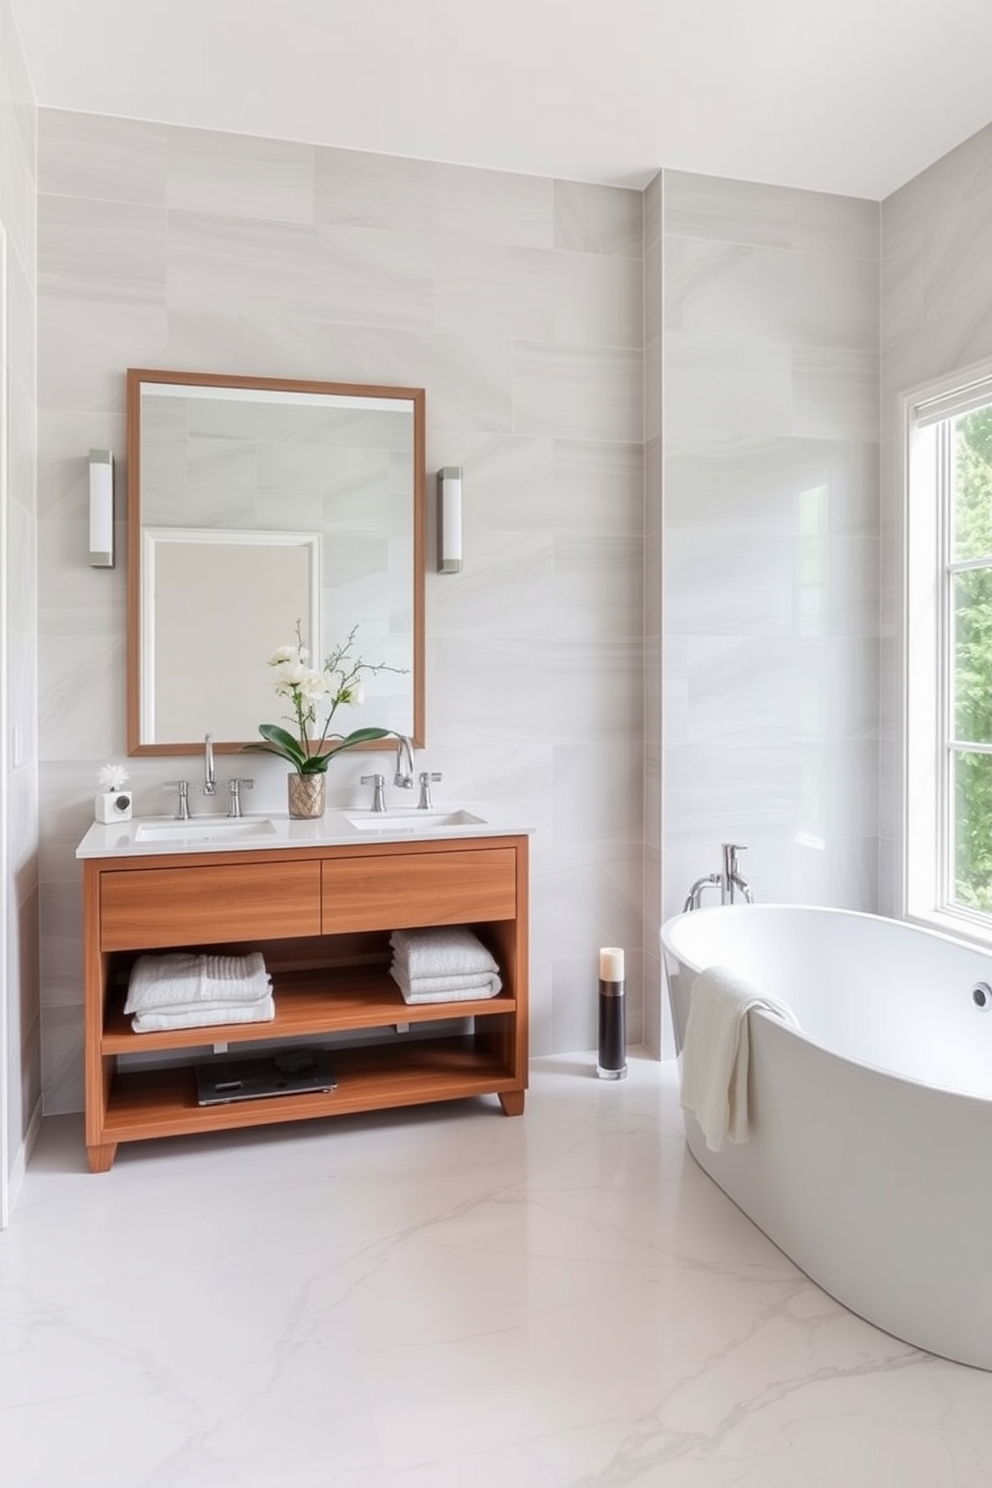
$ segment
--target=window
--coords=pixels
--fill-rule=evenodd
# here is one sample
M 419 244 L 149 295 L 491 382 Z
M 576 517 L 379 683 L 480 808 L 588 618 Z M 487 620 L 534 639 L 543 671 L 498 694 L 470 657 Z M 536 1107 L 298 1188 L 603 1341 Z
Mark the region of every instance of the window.
M 956 931 L 992 937 L 992 370 L 907 400 L 908 448 L 905 643 L 905 746 L 904 875 L 906 914 Z

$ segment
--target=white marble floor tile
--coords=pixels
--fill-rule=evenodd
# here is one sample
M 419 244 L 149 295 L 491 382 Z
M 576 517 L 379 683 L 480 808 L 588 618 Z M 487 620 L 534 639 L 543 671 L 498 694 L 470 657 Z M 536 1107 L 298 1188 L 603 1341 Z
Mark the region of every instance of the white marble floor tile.
M 109 1175 L 86 1173 L 80 1117 L 47 1119 L 10 1228 L 0 1236 L 0 1436 L 6 1473 L 21 1488 L 378 1488 L 816 1488 L 982 1488 L 992 1482 L 992 1375 L 933 1358 L 870 1327 L 816 1288 L 703 1175 L 684 1149 L 674 1066 L 632 1056 L 627 1083 L 597 1082 L 591 1053 L 537 1059 L 525 1117 L 508 1121 L 491 1099 L 244 1133 L 123 1146 Z

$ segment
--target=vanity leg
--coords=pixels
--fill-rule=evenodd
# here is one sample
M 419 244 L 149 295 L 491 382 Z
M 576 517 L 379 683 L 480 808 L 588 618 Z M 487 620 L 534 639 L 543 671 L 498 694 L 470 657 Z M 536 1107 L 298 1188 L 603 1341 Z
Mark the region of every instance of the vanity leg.
M 521 1090 L 498 1092 L 498 1098 L 504 1114 L 508 1116 L 518 1116 L 523 1114 L 525 1103 L 525 1091 Z
M 91 1145 L 87 1147 L 89 1166 L 91 1173 L 100 1173 L 109 1171 L 114 1163 L 118 1143 Z

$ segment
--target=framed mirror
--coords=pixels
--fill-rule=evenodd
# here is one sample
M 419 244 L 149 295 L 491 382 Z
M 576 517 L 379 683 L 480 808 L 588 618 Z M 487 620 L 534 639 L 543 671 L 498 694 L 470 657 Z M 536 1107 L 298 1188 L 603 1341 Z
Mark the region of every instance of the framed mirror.
M 137 369 L 127 370 L 128 468 L 128 748 L 132 755 L 194 754 L 210 732 L 217 750 L 232 751 L 257 740 L 259 723 L 287 723 L 266 662 L 276 648 L 295 643 L 297 623 L 315 665 L 354 631 L 353 655 L 390 668 L 366 679 L 364 701 L 349 712 L 343 730 L 379 726 L 423 744 L 425 709 L 424 651 L 425 390 Z

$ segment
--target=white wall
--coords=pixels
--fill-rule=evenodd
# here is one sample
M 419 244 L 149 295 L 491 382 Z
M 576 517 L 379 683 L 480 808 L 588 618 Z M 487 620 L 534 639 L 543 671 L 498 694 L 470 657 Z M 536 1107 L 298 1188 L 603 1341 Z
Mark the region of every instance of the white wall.
M 869 202 L 664 171 L 662 175 L 664 240 L 664 793 L 664 913 L 678 911 L 694 879 L 718 869 L 724 840 L 748 845 L 741 863 L 758 899 L 874 909 L 877 896 L 878 820 L 878 465 L 879 207 Z
M 22 1173 L 31 1132 L 41 1108 L 40 1011 L 38 969 L 38 856 L 36 520 L 35 318 L 35 202 L 36 110 L 16 30 L 6 0 L 0 0 L 0 219 L 6 238 L 5 364 L 3 370 L 6 398 L 6 446 L 0 452 L 5 468 L 0 484 L 0 550 L 3 560 L 1 626 L 4 664 L 0 668 L 0 847 L 4 899 L 0 921 L 4 1066 L 2 1073 L 6 1131 L 0 1189 L 4 1201 L 12 1198 Z M 5 1203 L 0 1202 L 0 1224 L 5 1218 Z
M 535 1054 L 594 1045 L 599 944 L 629 947 L 630 1038 L 641 1038 L 642 732 L 642 200 L 641 193 L 41 109 L 39 124 L 40 717 L 44 822 L 42 934 L 46 1111 L 78 1109 L 82 1101 L 81 903 L 74 847 L 89 823 L 99 766 L 124 757 L 125 573 L 86 567 L 85 462 L 90 445 L 124 451 L 124 370 L 130 365 L 423 386 L 427 389 L 428 472 L 448 463 L 465 467 L 465 569 L 459 576 L 428 576 L 428 745 L 423 762 L 445 775 L 437 799 L 482 799 L 532 822 L 532 1046 Z M 166 810 L 160 782 L 181 773 L 198 778 L 197 760 L 135 760 L 131 765 L 138 812 Z M 253 756 L 254 809 L 285 809 L 284 770 Z M 330 798 L 357 800 L 361 756 L 335 765 Z
M 882 578 L 883 633 L 881 763 L 882 797 L 881 908 L 889 914 L 898 911 L 897 881 L 901 795 L 898 760 L 899 660 L 896 620 L 902 525 L 900 475 L 897 458 L 899 395 L 919 385 L 992 356 L 992 129 L 991 125 L 948 154 L 886 200 L 882 209 L 882 523 L 884 564 Z
M 595 1038 L 595 946 L 614 941 L 631 949 L 632 1037 L 660 1043 L 656 921 L 679 907 L 693 878 L 718 868 L 721 840 L 747 842 L 744 866 L 759 898 L 884 907 L 890 826 L 883 822 L 879 885 L 879 709 L 890 667 L 879 676 L 879 222 L 884 221 L 884 390 L 992 350 L 992 288 L 988 284 L 988 131 L 883 205 L 663 171 L 644 194 L 43 110 L 40 117 L 41 718 L 45 823 L 43 921 L 46 1108 L 72 1109 L 81 1103 L 80 904 L 74 845 L 86 826 L 99 765 L 124 756 L 124 572 L 90 572 L 84 564 L 85 451 L 94 443 L 124 450 L 123 369 L 134 364 L 419 384 L 428 387 L 429 466 L 466 466 L 466 571 L 429 580 L 429 745 L 424 762 L 445 772 L 445 795 L 508 802 L 534 822 L 534 1052 L 590 1048 Z M 175 762 L 133 761 L 139 811 L 162 810 L 159 786 Z M 283 777 L 274 768 L 252 804 L 279 807 Z M 348 799 L 362 762 L 342 763 L 331 790 Z

